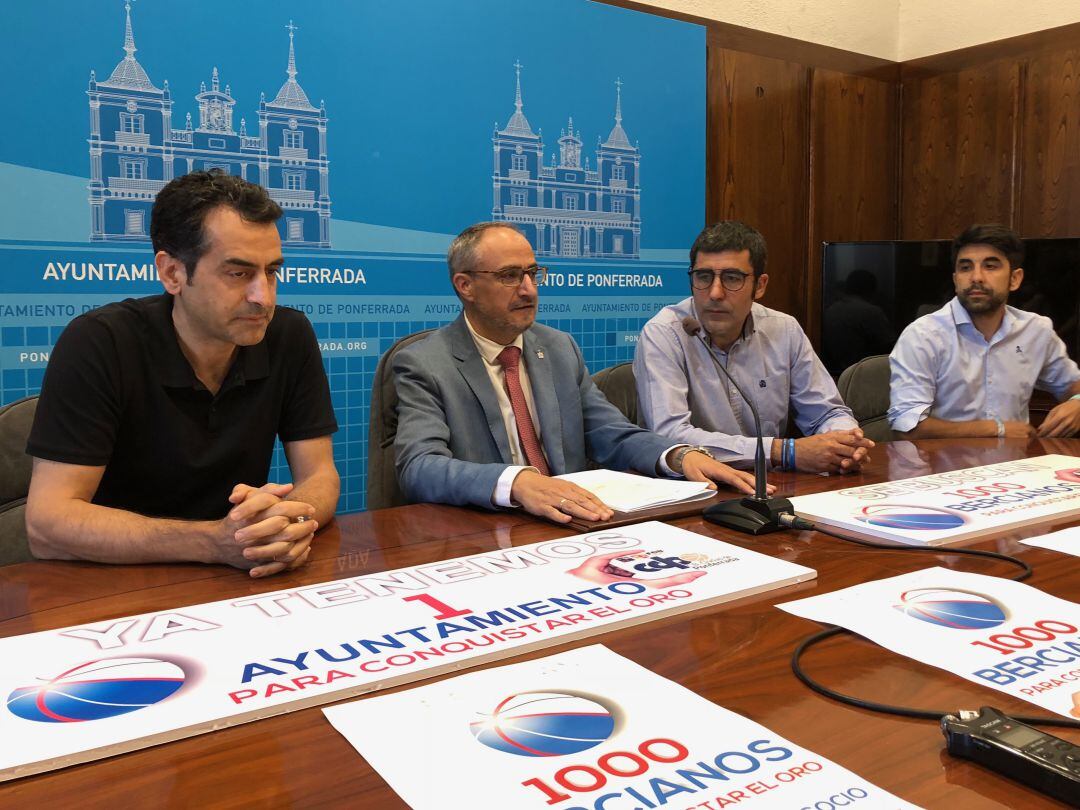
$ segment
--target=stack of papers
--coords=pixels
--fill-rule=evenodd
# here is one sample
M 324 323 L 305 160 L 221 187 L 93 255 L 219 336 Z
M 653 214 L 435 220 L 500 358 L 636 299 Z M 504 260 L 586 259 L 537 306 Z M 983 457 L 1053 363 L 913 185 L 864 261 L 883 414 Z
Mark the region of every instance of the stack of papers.
M 599 469 L 561 475 L 556 477 L 571 482 L 589 491 L 614 510 L 627 513 L 678 503 L 685 503 L 712 498 L 716 491 L 706 482 L 651 478 L 635 474 Z

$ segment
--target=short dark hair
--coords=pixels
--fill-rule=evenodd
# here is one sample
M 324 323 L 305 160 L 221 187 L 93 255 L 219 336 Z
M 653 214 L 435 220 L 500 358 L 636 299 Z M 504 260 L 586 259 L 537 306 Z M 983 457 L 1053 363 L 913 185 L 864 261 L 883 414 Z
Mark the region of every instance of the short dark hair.
M 990 246 L 1004 255 L 1008 261 L 1011 270 L 1022 266 L 1025 258 L 1025 250 L 1023 242 L 1016 232 L 1000 224 L 977 224 L 971 226 L 954 239 L 952 246 L 952 266 L 955 267 L 960 249 L 969 245 L 984 244 Z
M 476 247 L 486 231 L 498 228 L 505 228 L 520 234 L 521 230 L 511 223 L 503 221 L 488 221 L 471 225 L 458 234 L 452 242 L 447 253 L 447 263 L 451 280 L 455 274 L 470 271 L 475 263 Z
M 694 266 L 699 252 L 712 253 L 749 251 L 751 264 L 756 279 L 765 272 L 767 257 L 766 243 L 760 232 L 745 223 L 734 220 L 716 222 L 706 227 L 697 237 L 690 250 L 690 267 Z
M 150 231 L 154 252 L 163 251 L 182 261 L 186 267 L 189 285 L 198 262 L 208 249 L 205 239 L 204 225 L 207 215 L 218 207 L 225 206 L 233 209 L 246 221 L 261 224 L 275 223 L 281 216 L 283 211 L 263 187 L 217 169 L 207 171 L 196 171 L 176 178 L 164 186 L 157 195 L 151 213 Z

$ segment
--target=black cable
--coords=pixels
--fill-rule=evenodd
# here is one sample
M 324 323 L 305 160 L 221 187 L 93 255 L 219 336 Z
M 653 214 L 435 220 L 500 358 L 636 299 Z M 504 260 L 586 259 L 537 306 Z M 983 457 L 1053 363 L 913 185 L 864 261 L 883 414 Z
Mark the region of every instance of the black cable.
M 920 719 L 930 719 L 938 721 L 946 715 L 955 714 L 955 710 L 936 710 L 914 709 L 869 701 L 841 693 L 824 686 L 813 679 L 803 671 L 800 660 L 805 650 L 823 640 L 847 632 L 846 628 L 834 626 L 818 632 L 805 639 L 796 647 L 791 660 L 792 670 L 798 679 L 815 692 L 833 700 L 867 710 Z M 1061 718 L 1009 715 L 1024 724 L 1074 728 L 1080 728 L 1080 721 Z
M 832 531 L 798 517 L 793 524 L 793 528 L 813 530 L 839 540 L 867 547 L 891 551 L 920 553 L 969 555 L 994 559 L 1021 567 L 1023 574 L 1010 578 L 1018 581 L 1023 581 L 1032 575 L 1033 571 L 1028 563 L 1016 557 L 997 552 L 964 548 L 945 548 L 887 543 L 880 543 L 847 536 Z
M 808 648 L 826 639 L 849 631 L 844 627 L 833 626 L 805 638 L 794 650 L 791 661 L 792 671 L 798 679 L 812 690 L 827 698 L 863 709 L 906 717 L 939 721 L 945 715 L 953 714 L 955 710 L 940 711 L 936 710 L 914 709 L 866 700 L 841 693 L 824 686 L 805 673 L 802 668 L 801 657 Z M 1020 567 L 1023 571 L 1010 579 L 1021 582 L 1033 574 L 1031 566 L 1021 559 L 1001 553 L 974 549 L 954 549 L 881 543 L 850 537 L 827 530 L 801 518 L 796 518 L 792 523 L 792 528 L 814 530 L 834 538 L 862 546 L 893 551 L 904 551 L 943 554 L 963 554 L 1000 560 Z M 1069 719 L 1012 715 L 1017 720 L 1025 724 L 1072 728 L 1080 728 L 1080 721 Z

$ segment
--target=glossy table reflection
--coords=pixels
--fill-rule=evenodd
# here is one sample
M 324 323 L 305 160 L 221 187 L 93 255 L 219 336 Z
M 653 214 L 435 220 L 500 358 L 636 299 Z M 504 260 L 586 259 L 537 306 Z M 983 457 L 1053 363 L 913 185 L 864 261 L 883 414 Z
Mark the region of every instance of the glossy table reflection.
M 801 686 L 788 669 L 792 646 L 819 626 L 775 609 L 773 604 L 938 564 L 933 555 L 861 549 L 813 532 L 778 534 L 753 539 L 722 530 L 694 516 L 674 517 L 674 525 L 813 567 L 819 571 L 818 580 L 515 659 L 531 658 L 597 642 L 835 761 L 912 802 L 927 807 L 1006 807 L 1049 808 L 1062 806 L 983 769 L 946 755 L 936 723 L 873 714 L 828 701 Z M 519 515 L 424 505 L 345 516 L 321 534 L 308 567 L 287 576 L 255 581 L 231 569 L 189 565 L 112 567 L 78 563 L 29 563 L 0 569 L 0 637 L 337 579 L 569 535 L 576 531 Z M 382 809 L 406 806 L 325 720 L 318 708 L 306 710 L 60 771 L 0 784 L 0 807 L 98 807 L 132 802 L 141 807 L 307 807 L 337 805 Z M 860 639 L 842 636 L 807 654 L 806 667 L 816 678 L 843 691 L 887 702 L 948 710 L 992 704 L 1007 712 L 1041 714 L 1037 708 L 888 652 Z M 1047 453 L 1080 454 L 1080 441 L 940 441 L 880 445 L 863 474 L 842 477 L 778 474 L 772 479 L 786 496 L 909 477 Z M 1017 539 L 1062 528 L 1069 520 L 969 544 L 1021 556 L 1036 569 L 1030 584 L 1067 599 L 1080 599 L 1080 559 L 1018 544 Z M 1010 577 L 1012 566 L 942 553 L 940 565 Z M 1080 732 L 1059 730 L 1052 732 L 1080 744 Z M 468 802 L 447 796 L 447 808 L 464 808 Z

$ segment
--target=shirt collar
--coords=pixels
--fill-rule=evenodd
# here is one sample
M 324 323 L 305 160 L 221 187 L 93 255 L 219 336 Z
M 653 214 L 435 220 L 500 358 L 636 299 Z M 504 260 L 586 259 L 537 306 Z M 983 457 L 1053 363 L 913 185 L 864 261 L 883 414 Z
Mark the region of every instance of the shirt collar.
M 165 387 L 204 389 L 182 351 L 172 318 L 173 296 L 167 293 L 155 297 L 146 308 L 146 321 L 150 335 L 149 346 L 159 378 Z M 266 337 L 256 345 L 240 347 L 236 357 L 226 376 L 222 389 L 269 376 L 269 355 Z
M 954 324 L 958 327 L 964 324 L 972 324 L 970 314 L 963 306 L 958 297 L 954 296 L 951 300 L 949 304 L 954 322 Z
M 755 309 L 760 305 L 753 303 L 744 324 L 742 332 L 740 336 L 740 340 L 747 340 L 756 332 L 755 317 Z
M 964 307 L 957 296 L 954 296 L 949 305 L 954 323 L 958 329 L 963 325 L 968 325 L 973 329 L 975 328 L 969 312 Z M 1006 305 L 1002 321 L 990 342 L 995 342 L 1007 334 L 1014 324 L 1015 318 L 1011 307 Z
M 482 336 L 475 330 L 468 317 L 463 313 L 466 326 L 481 356 L 488 365 L 495 366 L 499 365 L 496 358 L 507 345 L 511 345 L 523 349 L 524 341 L 521 333 L 510 344 L 501 344 Z

